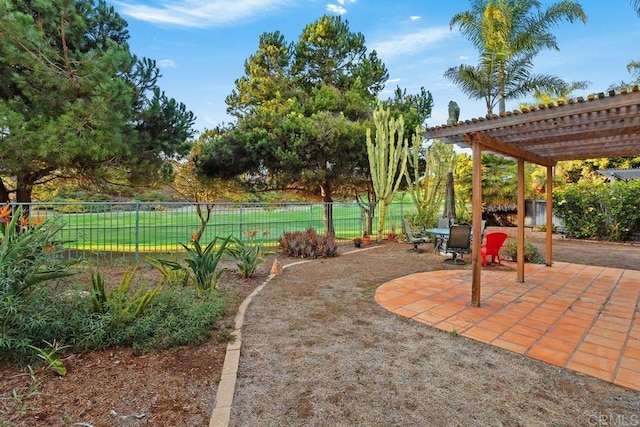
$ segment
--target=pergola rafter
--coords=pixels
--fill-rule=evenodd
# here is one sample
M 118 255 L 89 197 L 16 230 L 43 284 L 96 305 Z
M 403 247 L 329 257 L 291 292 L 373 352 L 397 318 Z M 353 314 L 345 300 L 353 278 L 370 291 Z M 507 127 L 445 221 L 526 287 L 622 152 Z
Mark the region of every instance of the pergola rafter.
M 558 161 L 633 156 L 640 156 L 640 89 L 636 85 L 630 90 L 624 90 L 620 93 L 610 92 L 606 95 L 602 93 L 584 98 L 571 99 L 557 106 L 551 105 L 514 111 L 432 128 L 423 133 L 424 137 L 471 148 L 473 152 L 473 224 L 480 224 L 482 207 L 481 168 L 481 154 L 483 150 L 514 158 L 518 161 L 518 230 L 517 239 L 518 249 L 517 272 L 518 280 L 524 281 L 524 161 L 547 166 L 547 188 L 552 189 L 553 168 Z M 472 305 L 479 306 L 481 275 L 480 250 L 481 246 L 480 227 L 473 227 L 474 232 L 472 254 L 473 270 Z M 546 263 L 550 266 L 552 262 L 552 228 L 547 226 L 546 243 Z M 552 203 L 552 193 L 547 191 L 547 223 L 551 223 Z

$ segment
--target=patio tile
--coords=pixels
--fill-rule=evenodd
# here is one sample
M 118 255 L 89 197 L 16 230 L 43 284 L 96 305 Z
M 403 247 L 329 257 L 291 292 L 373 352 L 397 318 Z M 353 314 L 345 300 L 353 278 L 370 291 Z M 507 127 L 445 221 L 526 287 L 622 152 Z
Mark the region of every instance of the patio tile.
M 612 375 L 616 368 L 617 364 L 617 357 L 614 359 L 607 358 L 603 356 L 600 356 L 578 350 L 572 355 L 568 365 L 566 366 L 570 367 L 571 363 L 576 363 L 598 369 L 611 374 Z
M 596 322 L 590 330 L 588 335 L 593 335 L 599 337 L 615 340 L 622 342 L 626 341 L 627 334 L 627 330 L 624 331 L 613 329 L 603 327 L 599 322 Z
M 639 360 L 638 365 L 638 370 L 640 370 L 640 347 L 635 347 L 628 345 L 632 342 L 628 342 L 623 352 L 623 356 Z M 636 343 L 637 345 L 637 340 Z
M 504 332 L 509 329 L 509 327 L 511 326 L 500 323 L 493 322 L 491 319 L 486 319 L 477 323 L 478 326 L 485 329 L 491 330 L 500 334 Z
M 599 369 L 599 368 L 581 364 L 576 362 L 571 361 L 567 364 L 566 368 L 581 373 L 609 382 L 613 382 L 613 373 Z
M 488 317 L 488 321 L 494 322 L 495 323 L 499 323 L 510 327 L 516 324 L 523 316 L 523 315 L 515 313 L 511 313 L 504 311 L 502 311 Z
M 546 322 L 544 322 L 534 319 L 530 316 L 523 318 L 519 323 L 518 321 L 518 325 L 525 326 L 530 328 L 537 329 L 543 331 L 547 331 L 550 325 L 550 323 Z
M 443 318 L 447 318 L 459 312 L 465 308 L 457 304 L 449 302 L 447 302 L 436 306 L 430 309 L 430 312 L 434 314 L 440 314 Z
M 623 368 L 640 373 L 640 359 L 631 357 L 627 356 L 629 355 L 624 354 L 621 359 L 620 368 Z
M 528 357 L 536 359 L 555 366 L 563 367 L 569 357 L 569 353 L 560 351 L 556 349 L 551 348 L 542 346 L 536 346 L 531 348 L 524 354 Z
M 478 326 L 475 326 L 470 328 L 464 332 L 463 336 L 479 341 L 486 343 L 490 343 L 500 335 L 500 332 L 498 332 L 483 328 Z
M 635 390 L 640 390 L 640 372 L 623 368 L 621 367 L 618 371 L 614 380 L 614 384 L 625 387 Z
M 552 267 L 525 264 L 525 283 L 516 282 L 515 271 L 501 270 L 483 271 L 481 307 L 470 307 L 471 271 L 449 270 L 420 273 L 393 280 L 379 287 L 374 298 L 380 305 L 397 314 L 448 332 L 455 330 L 461 336 L 492 345 L 554 365 L 566 368 L 629 388 L 640 391 L 640 316 L 634 317 L 640 290 L 637 284 L 640 279 L 640 271 L 622 270 L 555 262 Z
M 543 330 L 530 327 L 520 323 L 508 329 L 509 331 L 515 333 L 526 336 L 538 339 L 542 336 Z
M 425 324 L 432 326 L 442 321 L 442 317 L 438 315 L 431 313 L 427 311 L 416 315 L 412 317 L 412 319 Z
M 437 328 L 450 333 L 453 333 L 454 331 L 459 334 L 463 330 L 465 329 L 470 325 L 466 322 L 458 322 L 454 319 L 448 319 L 448 320 L 440 322 L 434 325 Z
M 576 345 L 572 342 L 556 338 L 548 335 L 545 335 L 535 343 L 535 347 L 542 347 L 569 354 L 575 350 Z
M 498 338 L 491 342 L 492 345 L 511 351 L 518 354 L 524 354 L 528 347 L 525 345 L 519 344 L 509 340 L 505 340 Z
M 439 302 L 434 301 L 430 299 L 423 298 L 416 301 L 407 304 L 402 308 L 411 310 L 417 313 L 420 313 L 428 310 L 440 304 Z
M 526 335 L 522 335 L 509 330 L 499 336 L 499 340 L 508 341 L 524 346 L 526 351 L 537 339 L 537 337 L 531 337 Z
M 414 316 L 419 313 L 413 310 L 409 309 L 405 307 L 399 307 L 401 308 L 397 308 L 394 312 L 399 315 L 405 317 L 410 318 Z
M 618 350 L 606 347 L 600 346 L 596 344 L 588 342 L 583 342 L 577 347 L 577 351 L 589 354 L 595 357 L 605 358 L 611 360 L 615 360 L 617 364 L 617 361 L 621 354 Z
M 602 346 L 614 349 L 620 352 L 624 345 L 624 341 L 622 340 L 610 338 L 605 337 L 593 334 L 589 334 L 584 338 L 584 342 L 593 343 Z

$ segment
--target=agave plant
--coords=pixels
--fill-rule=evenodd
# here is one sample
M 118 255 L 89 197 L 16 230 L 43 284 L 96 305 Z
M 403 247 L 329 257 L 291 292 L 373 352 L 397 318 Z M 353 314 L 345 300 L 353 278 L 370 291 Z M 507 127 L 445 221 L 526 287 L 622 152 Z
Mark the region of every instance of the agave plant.
M 232 236 L 229 236 L 218 245 L 217 243 L 219 238 L 215 237 L 204 249 L 197 239 L 192 242 L 192 248 L 182 244 L 187 251 L 187 257 L 185 261 L 191 269 L 193 275 L 196 288 L 198 292 L 208 291 L 217 286 L 218 281 L 222 275 L 227 269 L 226 267 L 218 269 L 218 264 L 225 253 L 233 255 L 233 250 L 227 246 Z

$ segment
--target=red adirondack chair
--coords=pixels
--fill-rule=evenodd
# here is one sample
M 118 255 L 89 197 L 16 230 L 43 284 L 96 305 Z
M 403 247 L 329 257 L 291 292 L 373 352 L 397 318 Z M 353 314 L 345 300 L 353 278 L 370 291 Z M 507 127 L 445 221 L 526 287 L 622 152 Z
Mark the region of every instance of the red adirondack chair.
M 502 232 L 493 232 L 486 235 L 486 244 L 483 245 L 481 249 L 482 261 L 483 266 L 487 267 L 487 257 L 489 254 L 492 258 L 491 262 L 494 263 L 497 257 L 499 267 L 501 265 L 501 261 L 499 253 L 502 246 L 507 238 L 507 234 Z

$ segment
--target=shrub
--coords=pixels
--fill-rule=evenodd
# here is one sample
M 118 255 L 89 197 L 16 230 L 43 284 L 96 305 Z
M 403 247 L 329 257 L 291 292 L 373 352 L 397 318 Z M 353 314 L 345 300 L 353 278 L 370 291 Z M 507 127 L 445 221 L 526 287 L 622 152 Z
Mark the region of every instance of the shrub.
M 125 324 L 129 323 L 144 312 L 159 292 L 159 286 L 149 291 L 144 287 L 140 287 L 131 297 L 129 294 L 137 269 L 134 267 L 125 272 L 118 287 L 107 294 L 104 287 L 104 281 L 102 276 L 99 272 L 92 275 L 91 299 L 94 313 L 105 314 L 109 313 L 113 315 L 113 321 L 119 324 Z
M 58 251 L 62 242 L 54 240 L 54 236 L 62 227 L 55 218 L 50 218 L 39 223 L 36 219 L 30 220 L 22 215 L 22 211 L 20 207 L 12 214 L 10 205 L 0 208 L 0 358 L 10 357 L 14 360 L 29 360 L 35 353 L 29 346 L 40 345 L 44 339 L 32 340 L 30 331 L 41 328 L 48 323 L 50 308 L 47 302 L 47 290 L 43 282 L 76 274 L 68 269 L 71 263 L 63 262 L 58 258 Z M 54 337 L 46 337 L 52 342 Z
M 530 242 L 525 240 L 525 245 L 524 258 L 525 262 L 530 262 L 532 263 L 541 264 L 545 262 L 537 247 Z M 517 242 L 511 241 L 506 243 L 503 250 L 505 257 L 513 261 L 517 261 Z
M 115 314 L 109 311 L 102 313 L 94 313 L 90 293 L 79 289 L 57 294 L 42 288 L 42 292 L 35 293 L 33 297 L 21 306 L 19 321 L 12 326 L 12 349 L 0 344 L 0 360 L 7 360 L 23 364 L 32 363 L 40 354 L 33 347 L 41 347 L 43 343 L 55 341 L 74 352 L 84 352 L 118 346 L 131 346 L 137 353 L 161 350 L 182 345 L 199 345 L 211 337 L 216 325 L 225 312 L 225 301 L 215 290 L 199 295 L 194 288 L 181 289 L 175 288 L 160 290 L 143 312 L 128 323 L 118 322 Z
M 640 200 L 640 180 L 632 180 L 628 182 L 618 181 L 608 184 L 602 183 L 596 184 L 592 183 L 574 184 L 554 191 L 554 212 L 563 220 L 568 235 L 578 238 L 603 239 L 614 241 L 620 241 L 628 239 L 629 233 L 635 228 L 640 227 L 640 212 L 637 208 L 638 200 Z
M 162 285 L 181 288 L 186 286 L 188 283 L 190 275 L 188 270 L 178 263 L 173 261 L 159 259 L 151 257 L 147 257 L 146 260 L 150 266 L 162 274 L 163 278 Z
M 313 258 L 322 257 L 324 258 L 336 256 L 337 252 L 337 245 L 333 236 L 326 236 L 318 235 L 315 229 L 309 228 L 304 232 L 300 231 L 290 232 L 284 232 L 282 236 L 277 240 L 283 253 L 290 257 L 303 258 Z
M 72 263 L 62 262 L 56 257 L 63 242 L 55 240 L 55 236 L 62 228 L 57 218 L 44 220 L 37 225 L 35 218 L 30 225 L 29 218 L 22 218 L 22 208 L 19 206 L 12 218 L 10 206 L 6 206 L 0 210 L 0 289 L 8 294 L 23 295 L 28 293 L 29 289 L 45 281 L 68 276 L 76 274 L 68 269 Z
M 265 262 L 260 256 L 261 244 L 257 243 L 253 245 L 242 241 L 238 239 L 233 239 L 234 247 L 230 250 L 237 262 L 238 272 L 241 278 L 248 278 L 252 276 L 258 265 Z
M 150 308 L 144 315 L 137 318 L 123 329 L 119 345 L 131 345 L 136 353 L 161 350 L 184 345 L 195 346 L 201 344 L 211 337 L 212 333 L 225 311 L 225 300 L 214 290 L 200 295 L 193 289 L 170 289 L 160 293 L 153 302 Z

